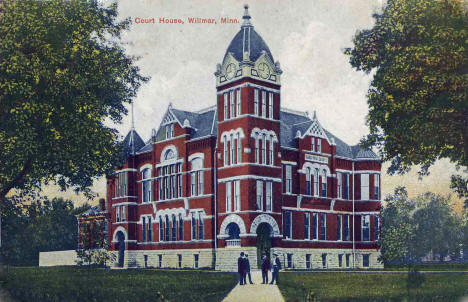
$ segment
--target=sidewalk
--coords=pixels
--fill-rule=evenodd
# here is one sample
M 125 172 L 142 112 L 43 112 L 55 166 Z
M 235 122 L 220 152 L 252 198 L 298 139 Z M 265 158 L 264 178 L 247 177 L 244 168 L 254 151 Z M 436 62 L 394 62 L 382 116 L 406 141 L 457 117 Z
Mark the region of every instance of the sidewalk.
M 253 285 L 249 284 L 241 286 L 238 283 L 234 288 L 222 302 L 283 302 L 285 301 L 279 290 L 278 285 L 261 284 L 262 281 L 261 270 L 251 271 Z M 271 281 L 271 272 L 269 272 L 269 281 Z M 247 281 L 248 283 L 248 276 Z

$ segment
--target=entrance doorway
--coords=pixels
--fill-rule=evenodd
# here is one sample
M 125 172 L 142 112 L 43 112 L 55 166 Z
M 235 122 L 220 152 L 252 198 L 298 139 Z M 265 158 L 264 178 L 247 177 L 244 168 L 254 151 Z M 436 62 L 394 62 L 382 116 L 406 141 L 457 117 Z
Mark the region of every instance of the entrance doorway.
M 257 264 L 258 268 L 261 268 L 261 258 L 263 254 L 264 254 L 268 255 L 271 260 L 271 255 L 270 253 L 272 245 L 272 237 L 271 239 L 272 230 L 271 226 L 267 223 L 262 223 L 258 226 L 257 231 Z
M 118 259 L 118 267 L 123 267 L 124 265 L 124 260 L 125 242 L 125 236 L 122 231 L 118 231 L 116 235 L 117 236 L 118 246 L 118 252 L 119 250 Z

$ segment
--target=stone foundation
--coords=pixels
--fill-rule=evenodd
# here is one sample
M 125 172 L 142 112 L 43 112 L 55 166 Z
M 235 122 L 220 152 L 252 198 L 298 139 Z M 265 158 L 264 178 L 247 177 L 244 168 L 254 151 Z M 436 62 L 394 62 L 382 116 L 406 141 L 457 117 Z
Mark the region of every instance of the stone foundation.
M 224 271 L 237 271 L 237 260 L 241 252 L 248 253 L 250 262 L 251 269 L 257 269 L 257 252 L 256 247 L 240 247 L 236 248 L 223 248 L 217 249 L 216 253 L 211 249 L 197 249 L 130 251 L 125 251 L 124 268 L 142 268 L 146 267 L 161 268 L 188 268 L 192 269 L 197 268 L 209 268 Z M 306 249 L 282 248 L 279 247 L 271 249 L 271 254 L 277 253 L 284 269 L 350 269 L 354 268 L 365 269 L 382 269 L 384 265 L 377 260 L 380 254 L 379 250 L 356 250 L 353 266 L 353 254 L 351 249 Z M 116 262 L 118 259 L 118 255 L 116 251 Z M 288 261 L 288 253 L 290 256 L 290 261 Z M 198 257 L 198 263 L 196 263 L 196 257 Z M 114 268 L 117 263 L 113 263 Z M 366 256 L 368 260 L 368 265 L 367 265 Z

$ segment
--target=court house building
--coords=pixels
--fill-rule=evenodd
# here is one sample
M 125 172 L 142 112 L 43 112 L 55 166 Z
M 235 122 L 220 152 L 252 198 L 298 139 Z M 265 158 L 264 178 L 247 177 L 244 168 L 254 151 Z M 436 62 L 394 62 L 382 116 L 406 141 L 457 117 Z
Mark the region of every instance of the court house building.
M 216 66 L 216 103 L 211 107 L 198 111 L 184 111 L 169 105 L 159 126 L 152 131 L 152 137 L 146 144 L 132 127 L 124 140 L 125 162 L 107 177 L 107 197 L 104 210 L 108 215 L 108 232 L 109 249 L 117 255 L 116 266 L 133 267 L 213 268 L 219 270 L 237 270 L 237 256 L 242 251 L 247 253 L 253 267 L 262 253 L 278 253 L 284 268 L 299 269 L 376 268 L 383 266 L 377 259 L 379 255 L 379 217 L 381 208 L 380 183 L 381 160 L 373 151 L 349 145 L 322 127 L 316 115 L 287 109 L 281 107 L 281 66 L 253 25 L 246 5 L 241 27 L 228 46 L 221 63 Z

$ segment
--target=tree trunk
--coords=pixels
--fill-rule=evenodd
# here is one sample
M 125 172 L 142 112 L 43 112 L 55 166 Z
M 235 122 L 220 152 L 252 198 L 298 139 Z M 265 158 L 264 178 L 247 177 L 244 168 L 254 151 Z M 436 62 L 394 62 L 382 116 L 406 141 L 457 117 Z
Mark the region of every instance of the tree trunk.
M 32 163 L 32 159 L 28 159 L 25 163 L 22 169 L 16 177 L 4 187 L 0 189 L 0 200 L 2 200 L 9 192 L 12 189 L 20 182 L 29 170 L 31 167 Z

